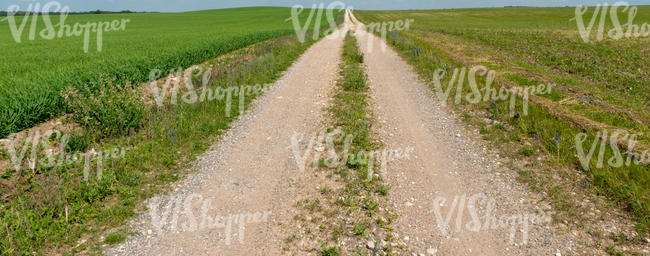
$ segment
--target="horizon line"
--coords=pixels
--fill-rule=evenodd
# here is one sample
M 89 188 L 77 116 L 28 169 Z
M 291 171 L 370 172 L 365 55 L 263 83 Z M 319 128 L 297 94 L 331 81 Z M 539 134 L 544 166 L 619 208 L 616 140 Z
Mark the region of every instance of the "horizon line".
M 507 8 L 563 8 L 576 7 L 580 5 L 551 6 L 542 6 L 520 5 L 505 5 L 503 6 L 479 7 L 467 7 L 445 8 L 421 9 L 416 8 L 404 9 L 356 9 L 352 8 L 352 10 L 367 11 L 416 11 L 421 10 L 425 11 L 428 10 L 446 10 L 469 9 L 484 9 Z M 70 13 L 80 13 L 100 11 L 103 12 L 112 12 L 107 14 L 117 13 L 125 11 L 129 11 L 133 13 L 174 13 L 195 12 L 200 11 L 223 10 L 231 9 L 252 8 L 291 8 L 294 6 L 252 6 L 230 7 L 223 8 L 203 9 L 194 10 L 176 11 L 169 12 L 167 11 L 159 11 L 133 10 L 127 9 L 116 11 L 96 9 L 94 10 L 76 11 L 70 11 Z M 643 5 L 629 5 L 632 6 L 650 6 L 650 4 L 645 4 Z M 598 5 L 582 5 L 584 6 L 591 7 L 600 6 Z M 8 10 L 0 10 L 0 12 L 4 12 L 8 13 Z M 20 13 L 24 13 L 28 11 L 18 11 Z M 48 12 L 57 14 L 61 12 Z M 38 12 L 41 14 L 44 12 Z M 310 8 L 304 8 L 307 9 L 312 9 Z

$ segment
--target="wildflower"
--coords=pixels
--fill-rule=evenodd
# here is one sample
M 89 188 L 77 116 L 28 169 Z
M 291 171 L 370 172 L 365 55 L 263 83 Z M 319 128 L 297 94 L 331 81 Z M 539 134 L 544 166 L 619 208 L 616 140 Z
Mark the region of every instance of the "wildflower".
M 556 132 L 555 136 L 555 140 L 557 147 L 557 157 L 559 161 L 560 158 L 560 138 L 558 133 Z

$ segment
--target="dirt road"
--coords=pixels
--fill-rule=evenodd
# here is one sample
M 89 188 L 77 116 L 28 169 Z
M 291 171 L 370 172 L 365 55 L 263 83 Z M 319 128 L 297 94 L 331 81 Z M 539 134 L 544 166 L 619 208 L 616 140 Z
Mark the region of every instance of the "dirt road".
M 374 128 L 388 148 L 413 147 L 410 160 L 390 163 L 385 180 L 392 186 L 388 197 L 399 216 L 394 226 L 409 250 L 431 255 L 542 255 L 573 254 L 577 244 L 569 237 L 556 234 L 549 226 L 546 207 L 536 203 L 535 197 L 514 180 L 513 171 L 499 165 L 497 156 L 489 152 L 480 144 L 479 135 L 456 124 L 455 117 L 437 102 L 427 85 L 419 81 L 412 69 L 389 47 L 382 47 L 380 39 L 373 35 L 357 32 L 357 38 L 364 53 L 371 90 L 372 108 L 377 124 Z M 291 219 L 295 214 L 294 201 L 315 187 L 309 171 L 299 171 L 288 146 L 294 133 L 316 133 L 338 75 L 343 36 L 333 40 L 325 39 L 313 45 L 255 105 L 212 149 L 201 156 L 197 165 L 198 171 L 177 184 L 172 194 L 152 199 L 149 203 L 150 211 L 132 224 L 138 233 L 123 243 L 105 251 L 110 255 L 279 255 Z M 346 24 L 339 33 L 344 33 L 357 19 L 346 16 Z
M 226 135 L 207 152 L 201 156 L 197 165 L 198 173 L 190 175 L 177 185 L 172 194 L 151 199 L 150 211 L 133 224 L 139 233 L 105 252 L 110 255 L 279 255 L 285 234 L 283 226 L 295 215 L 292 211 L 295 199 L 311 185 L 309 172 L 301 171 L 290 157 L 292 153 L 288 147 L 293 133 L 308 133 L 317 129 L 329 92 L 335 84 L 342 49 L 343 37 L 324 39 L 316 43 L 301 56 L 266 95 L 257 100 L 253 109 L 236 122 Z
M 565 237 L 557 236 L 547 225 L 549 219 L 538 214 L 541 207 L 531 204 L 528 192 L 509 175 L 517 172 L 499 166 L 494 155 L 490 155 L 478 142 L 480 135 L 466 130 L 456 123 L 454 116 L 437 102 L 437 98 L 427 86 L 419 80 L 412 68 L 389 47 L 384 47 L 380 38 L 372 34 L 357 32 L 357 39 L 364 54 L 373 105 L 372 110 L 377 119 L 376 133 L 380 134 L 387 148 L 410 147 L 414 148 L 410 161 L 399 161 L 388 166 L 386 181 L 391 185 L 390 198 L 399 215 L 396 225 L 397 231 L 407 237 L 409 249 L 421 253 L 444 255 L 548 255 L 565 254 L 575 249 L 575 242 Z M 494 204 L 490 215 L 498 221 L 515 219 L 514 225 L 485 225 L 492 219 L 485 216 L 489 201 Z M 532 224 L 536 217 L 540 219 L 539 223 Z M 472 218 L 470 212 L 476 213 L 478 217 Z M 469 202 L 474 201 L 474 210 Z M 357 18 L 351 19 L 358 24 Z

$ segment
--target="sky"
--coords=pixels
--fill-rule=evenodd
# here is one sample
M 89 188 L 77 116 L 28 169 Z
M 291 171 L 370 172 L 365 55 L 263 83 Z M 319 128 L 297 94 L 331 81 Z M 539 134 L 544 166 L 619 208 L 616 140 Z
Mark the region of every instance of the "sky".
M 81 11 L 98 10 L 119 11 L 123 10 L 142 11 L 175 12 L 253 6 L 288 6 L 301 5 L 310 8 L 314 3 L 328 5 L 334 1 L 330 0 L 215 0 L 57 0 L 63 5 L 69 7 L 71 11 Z M 390 9 L 436 9 L 486 7 L 521 6 L 575 6 L 579 4 L 588 5 L 595 5 L 609 2 L 604 0 L 341 0 L 345 5 L 357 9 L 385 10 Z M 11 5 L 18 5 L 22 11 L 31 3 L 39 2 L 43 5 L 51 0 L 0 0 L 0 10 L 5 10 Z M 650 0 L 628 0 L 629 5 L 650 5 Z M 609 1 L 610 5 L 618 1 Z

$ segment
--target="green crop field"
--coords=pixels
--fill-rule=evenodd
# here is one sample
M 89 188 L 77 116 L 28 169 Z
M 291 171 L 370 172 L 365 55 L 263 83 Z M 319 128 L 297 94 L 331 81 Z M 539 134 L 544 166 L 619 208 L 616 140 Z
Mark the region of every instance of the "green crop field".
M 91 15 L 69 15 L 64 23 L 69 24 L 130 19 L 123 31 L 111 31 L 103 33 L 102 48 L 101 53 L 97 51 L 95 33 L 90 33 L 88 52 L 84 53 L 84 40 L 82 36 L 65 37 L 46 40 L 37 35 L 33 41 L 29 39 L 31 20 L 26 25 L 22 34 L 21 42 L 17 43 L 11 33 L 8 20 L 0 21 L 0 76 L 0 138 L 60 115 L 65 111 L 65 105 L 60 95 L 61 89 L 69 85 L 82 85 L 92 81 L 98 81 L 98 74 L 106 74 L 121 81 L 146 82 L 151 69 L 167 70 L 179 67 L 187 67 L 245 46 L 264 40 L 294 33 L 292 23 L 284 21 L 291 15 L 290 8 L 256 7 L 175 13 L 117 14 Z M 37 33 L 46 28 L 40 15 L 36 29 Z M 50 20 L 57 25 L 59 19 L 59 15 L 53 15 Z M 21 24 L 22 18 L 16 17 L 17 26 Z M 308 10 L 300 18 L 307 18 Z
M 532 188 L 547 193 L 558 209 L 565 209 L 559 215 L 572 222 L 584 219 L 578 206 L 573 205 L 569 191 L 590 191 L 607 197 L 616 205 L 634 215 L 640 235 L 650 231 L 650 166 L 644 164 L 614 167 L 606 163 L 600 168 L 594 158 L 588 164 L 589 168 L 583 168 L 577 155 L 575 137 L 586 132 L 590 139 L 583 143 L 586 151 L 599 131 L 622 129 L 638 136 L 635 151 L 642 152 L 650 142 L 650 37 L 635 37 L 613 40 L 606 35 L 614 27 L 608 15 L 604 28 L 604 40 L 597 41 L 598 21 L 593 27 L 589 43 L 583 42 L 575 18 L 575 7 L 559 8 L 513 8 L 389 11 L 355 11 L 357 18 L 365 24 L 410 19 L 414 19 L 410 30 L 389 33 L 388 40 L 416 69 L 422 77 L 431 81 L 433 72 L 439 68 L 485 66 L 497 72 L 496 85 L 507 87 L 556 83 L 552 93 L 544 95 L 533 101 L 528 115 L 517 118 L 509 117 L 507 102 L 485 102 L 477 104 L 462 103 L 454 106 L 463 115 L 465 120 L 479 128 L 485 139 L 491 141 L 514 158 L 519 158 L 534 163 L 515 167 Z M 632 23 L 641 27 L 643 23 L 650 22 L 650 6 L 639 6 L 637 16 Z M 588 25 L 595 8 L 591 6 L 582 20 Z M 628 22 L 628 15 L 619 11 L 619 19 L 622 25 Z M 605 161 L 614 155 L 609 147 L 605 152 Z M 547 154 L 546 160 L 535 159 L 536 153 Z M 441 83 L 446 87 L 448 78 Z

